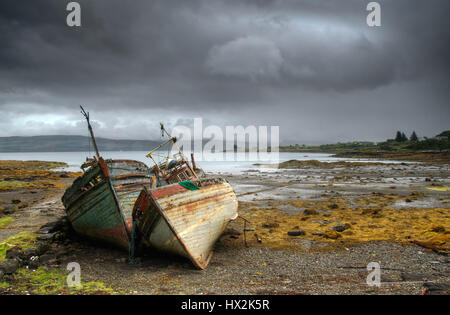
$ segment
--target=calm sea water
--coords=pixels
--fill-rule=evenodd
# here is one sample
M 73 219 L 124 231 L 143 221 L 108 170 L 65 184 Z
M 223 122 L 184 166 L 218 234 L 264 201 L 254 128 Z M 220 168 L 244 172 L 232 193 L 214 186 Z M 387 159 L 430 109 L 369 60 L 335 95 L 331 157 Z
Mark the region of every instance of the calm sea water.
M 324 162 L 341 161 L 359 161 L 355 159 L 343 158 L 335 158 L 330 154 L 316 153 L 279 152 L 279 160 L 264 160 L 252 159 L 248 153 L 235 153 L 233 161 L 226 160 L 222 161 L 217 161 L 222 156 L 209 157 L 203 160 L 197 158 L 197 154 L 195 155 L 198 166 L 202 168 L 207 172 L 216 172 L 238 174 L 251 168 L 255 168 L 254 163 L 262 163 L 266 164 L 283 162 L 290 160 L 316 160 Z M 80 166 L 86 159 L 87 156 L 91 157 L 95 154 L 87 152 L 26 152 L 22 153 L 0 153 L 0 160 L 28 160 L 51 161 L 66 162 L 69 166 L 64 170 L 73 171 L 80 171 Z M 128 159 L 142 161 L 151 167 L 154 163 L 145 156 L 148 152 L 140 151 L 106 151 L 101 154 L 106 159 Z M 260 170 L 269 172 L 275 170 L 272 168 L 259 168 Z M 190 154 L 184 154 L 190 159 Z

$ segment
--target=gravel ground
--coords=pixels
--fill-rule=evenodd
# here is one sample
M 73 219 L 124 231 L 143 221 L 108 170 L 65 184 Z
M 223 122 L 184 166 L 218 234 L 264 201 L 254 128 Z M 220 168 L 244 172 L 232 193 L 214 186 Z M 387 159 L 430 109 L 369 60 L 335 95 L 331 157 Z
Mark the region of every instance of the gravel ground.
M 174 257 L 148 256 L 136 264 L 130 265 L 126 263 L 122 252 L 92 246 L 85 243 L 74 246 L 76 250 L 67 261 L 76 261 L 80 263 L 83 277 L 90 280 L 100 280 L 114 288 L 122 288 L 124 293 L 145 294 L 422 294 L 423 282 L 445 283 L 450 285 L 450 259 L 433 253 L 424 252 L 422 248 L 415 246 L 406 246 L 385 242 L 370 242 L 346 250 L 330 251 L 320 253 L 283 251 L 264 248 L 232 249 L 220 242 L 216 246 L 215 254 L 208 268 L 202 271 L 193 269 L 190 262 Z M 381 271 L 381 287 L 367 286 L 366 279 L 369 273 L 365 267 L 371 261 L 380 263 Z

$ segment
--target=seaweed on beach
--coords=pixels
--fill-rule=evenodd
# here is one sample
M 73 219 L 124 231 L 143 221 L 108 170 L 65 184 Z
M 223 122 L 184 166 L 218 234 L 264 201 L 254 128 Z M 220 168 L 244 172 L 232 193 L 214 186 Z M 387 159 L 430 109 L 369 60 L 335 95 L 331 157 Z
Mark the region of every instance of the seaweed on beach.
M 79 173 L 65 172 L 57 171 L 54 169 L 65 167 L 68 165 L 62 162 L 29 161 L 18 161 L 2 160 L 0 163 L 0 191 L 12 191 L 26 189 L 64 188 L 59 182 L 64 178 L 71 177 L 75 177 L 79 175 Z

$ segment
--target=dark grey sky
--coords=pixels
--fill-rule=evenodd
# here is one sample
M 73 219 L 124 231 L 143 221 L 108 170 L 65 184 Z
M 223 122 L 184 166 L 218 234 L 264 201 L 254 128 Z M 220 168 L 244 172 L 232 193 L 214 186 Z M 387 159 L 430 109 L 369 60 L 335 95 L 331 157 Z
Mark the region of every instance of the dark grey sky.
M 398 128 L 409 134 L 414 130 L 421 136 L 432 136 L 445 129 L 450 129 L 449 88 L 450 25 L 448 0 L 400 0 L 380 1 L 382 26 L 370 28 L 366 23 L 368 0 L 176 0 L 99 0 L 79 1 L 82 9 L 82 28 L 71 28 L 66 25 L 66 6 L 69 1 L 55 0 L 1 0 L 0 8 L 0 136 L 51 134 L 88 134 L 77 106 L 83 103 L 95 121 L 97 135 L 105 137 L 146 139 L 158 137 L 158 122 L 163 121 L 171 127 L 178 122 L 189 124 L 194 117 L 203 117 L 204 124 L 231 125 L 279 125 L 282 143 L 318 143 L 355 140 L 381 140 L 393 136 Z

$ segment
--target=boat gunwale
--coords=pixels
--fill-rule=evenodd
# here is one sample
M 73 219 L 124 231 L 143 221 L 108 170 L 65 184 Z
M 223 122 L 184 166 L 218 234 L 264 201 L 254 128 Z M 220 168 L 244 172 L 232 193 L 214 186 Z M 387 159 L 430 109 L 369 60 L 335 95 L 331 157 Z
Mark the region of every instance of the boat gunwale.
M 66 208 L 70 208 L 72 205 L 74 203 L 84 196 L 84 195 L 88 193 L 93 189 L 103 183 L 103 181 L 107 181 L 107 177 L 103 176 L 102 181 L 97 183 L 89 189 L 81 193 L 71 197 L 67 196 L 65 199 L 64 194 L 62 198 L 63 199 L 63 203 L 67 204 Z M 135 178 L 149 178 L 148 175 L 140 174 L 125 174 L 127 175 L 122 175 L 114 177 L 108 177 L 112 180 L 120 179 Z M 120 191 L 125 188 L 134 185 L 138 186 L 139 185 L 143 185 L 143 183 L 139 183 L 121 184 L 116 185 L 112 184 L 114 191 Z M 81 181 L 81 179 L 94 170 L 99 166 L 99 173 L 104 175 L 101 169 L 99 165 L 97 164 L 87 171 L 81 176 L 76 179 Z M 66 192 L 70 189 L 75 186 L 75 180 L 71 187 L 66 190 Z M 110 161 L 128 161 L 128 160 L 112 160 Z M 145 165 L 143 162 L 135 161 L 135 162 L 141 163 Z M 130 162 L 135 160 L 129 160 Z
M 72 207 L 74 203 L 75 203 L 84 197 L 89 193 L 96 189 L 103 184 L 107 183 L 106 179 L 104 178 L 103 177 L 101 181 L 97 183 L 89 189 L 84 191 L 69 199 L 71 199 L 66 202 L 67 206 L 65 207 L 68 209 Z
M 113 182 L 114 187 L 117 192 L 121 192 L 126 191 L 127 188 L 136 186 L 145 186 L 147 183 L 143 182 L 142 183 L 138 183 L 122 184 L 116 184 L 115 186 Z M 150 183 L 148 183 L 148 184 L 152 184 Z
M 76 192 L 77 191 L 71 191 L 76 189 L 75 186 L 81 186 L 82 179 L 89 176 L 91 176 L 93 179 L 98 171 L 98 175 L 103 174 L 100 168 L 97 163 L 89 169 L 80 176 L 74 180 L 71 186 L 66 189 L 61 199 L 63 203 L 72 203 L 69 201 L 73 199 Z M 69 193 L 71 193 L 71 197 Z

